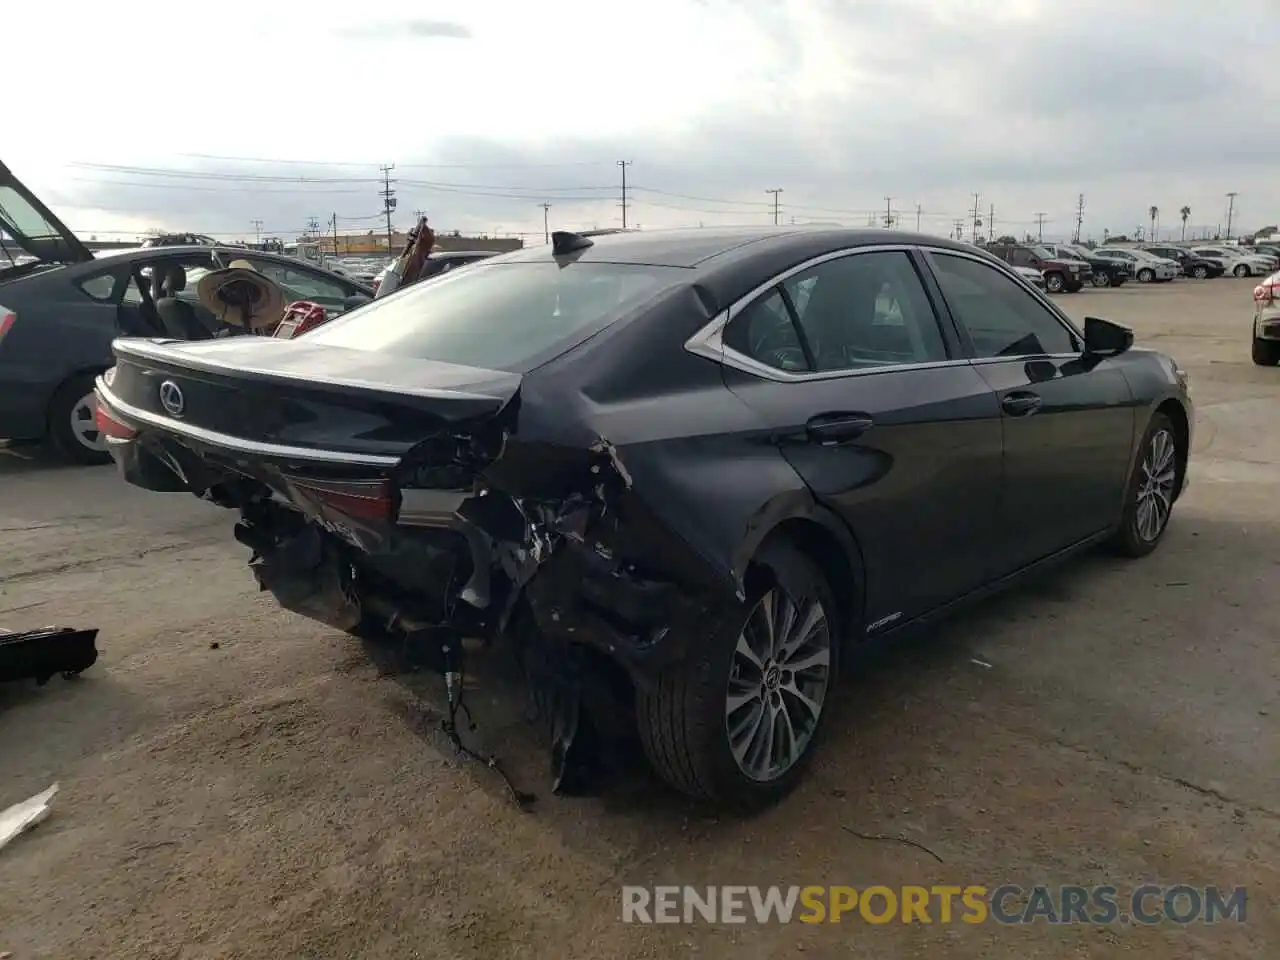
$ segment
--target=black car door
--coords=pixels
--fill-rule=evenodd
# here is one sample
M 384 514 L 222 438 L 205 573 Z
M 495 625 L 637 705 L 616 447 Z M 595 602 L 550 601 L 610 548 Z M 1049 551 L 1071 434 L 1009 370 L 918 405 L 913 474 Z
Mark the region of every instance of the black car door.
M 996 515 L 1001 448 L 1000 411 L 991 388 L 960 353 L 959 339 L 940 322 L 920 273 L 919 255 L 904 247 L 881 247 L 832 255 L 792 269 L 732 308 L 722 338 L 726 385 L 762 417 L 782 453 L 819 500 L 847 521 L 864 555 L 866 623 L 872 628 L 885 627 L 923 613 L 980 585 L 989 573 L 987 550 Z
M 1003 414 L 1004 440 L 1001 523 L 999 531 L 1007 573 L 1102 531 L 1117 520 L 1127 476 L 1136 418 L 1133 396 L 1123 373 L 1110 361 L 1082 357 L 1083 339 L 1048 302 L 985 260 L 961 252 L 934 250 L 928 256 L 951 315 L 973 354 L 975 368 L 997 393 Z

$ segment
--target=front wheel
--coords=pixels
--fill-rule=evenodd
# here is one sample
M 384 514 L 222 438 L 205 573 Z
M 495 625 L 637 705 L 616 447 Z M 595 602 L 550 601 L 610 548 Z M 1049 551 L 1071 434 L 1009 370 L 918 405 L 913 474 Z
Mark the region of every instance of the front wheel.
M 1198 265 L 1193 270 L 1193 276 L 1197 279 L 1207 279 L 1209 272 L 1207 267 L 1203 265 Z
M 687 660 L 667 670 L 637 693 L 637 721 L 645 752 L 656 771 L 675 788 L 691 796 L 742 810 L 759 807 L 781 798 L 799 782 L 814 751 L 835 694 L 842 636 L 833 594 L 825 578 L 807 556 L 783 541 L 768 546 L 757 559 L 767 574 L 732 615 L 696 639 Z
M 1255 337 L 1252 342 L 1252 359 L 1254 364 L 1261 366 L 1277 366 L 1280 362 L 1280 341 L 1269 341 Z
M 1094 273 L 1092 279 L 1092 283 L 1095 288 L 1105 288 L 1111 286 L 1111 278 L 1109 274 L 1105 273 Z
M 1065 286 L 1065 278 L 1061 273 L 1051 272 L 1044 275 L 1046 287 L 1049 292 L 1056 293 L 1062 292 Z
M 1141 283 L 1151 283 L 1155 278 L 1154 271 L 1149 268 L 1145 268 L 1138 271 L 1137 276 L 1137 280 Z
M 1110 544 L 1114 551 L 1128 557 L 1141 557 L 1153 551 L 1159 543 L 1167 528 L 1185 459 L 1185 452 L 1179 449 L 1179 438 L 1171 420 L 1164 413 L 1155 413 L 1144 436 L 1128 491 L 1122 521 Z
M 96 400 L 94 394 L 94 374 L 84 374 L 70 379 L 56 390 L 48 410 L 48 437 L 56 451 L 62 458 L 70 462 L 85 465 L 102 464 L 111 461 L 105 441 L 98 429 L 95 420 Z
M 1238 264 L 1233 270 L 1233 275 L 1237 278 L 1245 278 L 1251 276 L 1251 268 L 1246 264 Z

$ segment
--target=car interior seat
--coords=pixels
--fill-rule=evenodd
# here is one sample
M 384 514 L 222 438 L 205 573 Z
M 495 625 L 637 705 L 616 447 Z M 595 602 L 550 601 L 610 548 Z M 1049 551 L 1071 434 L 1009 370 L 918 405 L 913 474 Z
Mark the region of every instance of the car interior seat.
M 169 268 L 156 284 L 157 297 L 155 305 L 166 335 L 180 340 L 193 340 L 208 339 L 212 337 L 212 331 L 200 321 L 194 307 L 176 295 L 186 287 L 186 272 L 182 267 L 176 265 Z

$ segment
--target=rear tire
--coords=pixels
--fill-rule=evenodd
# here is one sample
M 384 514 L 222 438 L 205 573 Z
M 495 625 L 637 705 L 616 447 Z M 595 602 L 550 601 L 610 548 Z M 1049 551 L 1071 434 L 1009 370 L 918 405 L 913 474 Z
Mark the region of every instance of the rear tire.
M 843 635 L 834 597 L 825 577 L 805 554 L 783 540 L 766 546 L 756 558 L 767 574 L 730 613 L 691 644 L 689 658 L 660 674 L 651 684 L 637 684 L 637 720 L 642 743 L 652 766 L 672 786 L 689 796 L 741 811 L 762 807 L 785 796 L 802 778 L 822 734 L 835 699 Z
M 1280 362 L 1280 341 L 1269 341 L 1255 337 L 1252 342 L 1252 359 L 1254 364 L 1261 366 L 1277 366 Z
M 1120 525 L 1108 545 L 1114 553 L 1133 558 L 1145 556 L 1156 548 L 1167 530 L 1176 493 L 1180 489 L 1187 451 L 1180 449 L 1181 442 L 1170 418 L 1162 413 L 1155 413 L 1152 418 L 1142 441 L 1126 493 L 1126 504 Z
M 48 407 L 48 437 L 56 453 L 67 462 L 83 465 L 97 465 L 109 462 L 111 458 L 104 441 L 94 422 L 94 374 L 80 374 L 60 385 Z

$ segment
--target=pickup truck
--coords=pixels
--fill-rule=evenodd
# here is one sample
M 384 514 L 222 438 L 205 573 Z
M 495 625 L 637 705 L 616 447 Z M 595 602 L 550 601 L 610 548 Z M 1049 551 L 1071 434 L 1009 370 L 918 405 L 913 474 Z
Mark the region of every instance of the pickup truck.
M 1072 244 L 1063 244 L 1047 243 L 1042 245 L 1056 256 L 1065 259 L 1074 259 L 1088 263 L 1092 270 L 1092 285 L 1101 288 L 1121 286 L 1132 277 L 1132 273 L 1126 264 L 1118 261 L 1095 257 L 1088 248 Z
M 1092 283 L 1093 270 L 1087 262 L 1059 257 L 1046 247 L 1038 244 L 988 244 L 985 249 L 990 253 L 1016 267 L 1031 267 L 1041 271 L 1048 291 L 1052 293 L 1066 292 L 1071 293 L 1077 292 L 1087 283 Z

